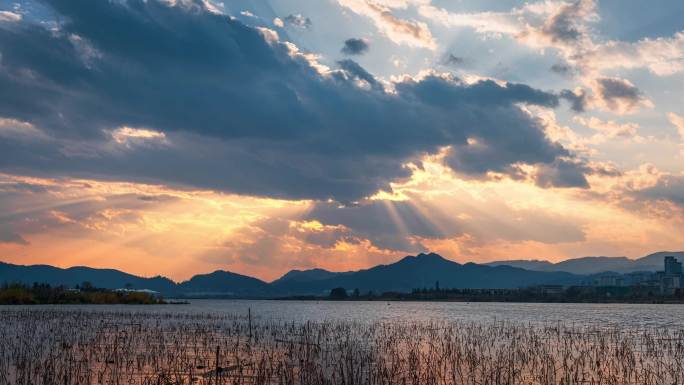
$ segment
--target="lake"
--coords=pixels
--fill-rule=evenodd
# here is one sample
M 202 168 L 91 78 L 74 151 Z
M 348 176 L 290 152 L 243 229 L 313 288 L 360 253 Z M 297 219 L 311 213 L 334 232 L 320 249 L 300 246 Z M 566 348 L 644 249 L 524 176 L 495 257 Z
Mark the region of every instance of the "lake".
M 409 384 L 527 384 L 538 385 L 599 384 L 669 385 L 684 383 L 684 305 L 604 304 L 535 304 L 511 303 L 271 301 L 224 300 L 194 300 L 188 305 L 68 305 L 0 306 L 0 385 L 152 384 L 179 385 L 363 384 L 376 385 Z
M 509 321 L 514 323 L 535 324 L 548 324 L 562 322 L 569 325 L 637 328 L 650 327 L 684 328 L 684 304 L 580 304 L 552 303 L 487 303 L 433 302 L 337 301 L 279 301 L 257 300 L 192 300 L 186 305 L 150 305 L 146 306 L 128 305 L 47 305 L 25 307 L 29 309 L 77 309 L 97 311 L 151 312 L 156 313 L 225 314 L 246 315 L 250 309 L 254 318 L 291 322 L 324 321 L 338 320 L 371 323 L 379 321 L 407 322 L 448 321 L 475 322 Z M 0 306 L 0 310 L 4 308 L 16 309 L 17 307 L 4 307 Z

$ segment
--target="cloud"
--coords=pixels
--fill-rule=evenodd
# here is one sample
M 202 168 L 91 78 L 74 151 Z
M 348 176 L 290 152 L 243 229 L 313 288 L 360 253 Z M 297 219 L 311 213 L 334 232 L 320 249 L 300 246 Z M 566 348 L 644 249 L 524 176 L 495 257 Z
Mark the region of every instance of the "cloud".
M 535 176 L 535 180 L 538 186 L 546 188 L 551 187 L 556 187 L 565 188 L 569 187 L 588 188 L 589 186 L 585 174 L 591 173 L 591 170 L 584 164 L 580 162 L 575 162 L 563 160 L 557 160 L 553 165 L 541 165 L 537 171 Z
M 590 117 L 589 119 L 579 118 L 579 117 L 574 120 L 598 132 L 599 137 L 595 137 L 591 140 L 594 142 L 603 142 L 607 140 L 616 138 L 631 139 L 638 137 L 638 124 L 634 123 L 625 123 L 621 124 L 611 120 L 607 121 L 603 121 L 595 117 Z
M 582 90 L 580 89 L 575 91 L 567 90 L 562 90 L 560 94 L 560 98 L 567 100 L 570 104 L 572 110 L 578 112 L 584 112 L 588 102 L 587 94 Z
M 599 20 L 597 2 L 593 0 L 572 1 L 541 1 L 527 4 L 505 12 L 453 13 L 429 4 L 419 6 L 419 13 L 425 17 L 446 26 L 461 28 L 472 28 L 478 33 L 499 37 L 505 36 L 529 47 L 542 50 L 549 48 L 555 50 L 564 62 L 551 67 L 552 71 L 560 74 L 578 76 L 584 86 L 592 91 L 596 103 L 587 104 L 588 107 L 609 110 L 618 114 L 631 113 L 643 107 L 648 107 L 652 105 L 641 93 L 635 85 L 625 80 L 607 77 L 606 72 L 620 68 L 634 69 L 645 68 L 659 76 L 667 76 L 684 72 L 684 32 L 677 32 L 672 37 L 646 38 L 633 42 L 606 40 L 596 36 L 595 30 L 590 25 Z
M 17 22 L 21 20 L 22 19 L 22 15 L 20 14 L 8 11 L 0 11 L 0 22 Z
M 538 47 L 551 46 L 563 48 L 580 44 L 587 39 L 588 30 L 585 24 L 598 19 L 594 0 L 579 0 L 570 2 L 556 1 L 547 1 L 531 3 L 527 3 L 521 7 L 514 8 L 507 12 L 495 12 L 453 13 L 429 4 L 420 5 L 417 10 L 424 17 L 446 26 L 452 27 L 471 28 L 479 33 L 500 36 L 508 35 L 527 45 Z
M 654 74 L 660 76 L 668 76 L 684 72 L 684 32 L 677 32 L 672 37 L 645 38 L 635 42 L 609 41 L 601 45 L 594 51 L 587 55 L 587 61 L 594 67 L 601 69 L 616 69 L 621 68 L 632 69 L 645 68 Z
M 423 22 L 403 19 L 396 16 L 392 13 L 392 8 L 405 8 L 408 2 L 402 1 L 351 0 L 338 0 L 339 4 L 349 9 L 355 13 L 369 18 L 373 21 L 377 29 L 396 44 L 405 44 L 412 47 L 426 48 L 434 51 L 437 47 L 436 43 L 427 25 Z
M 612 141 L 620 141 L 624 143 L 644 143 L 647 139 L 639 134 L 640 127 L 637 123 L 631 122 L 619 122 L 612 120 L 604 120 L 594 117 L 590 117 L 574 116 L 573 121 L 591 129 L 594 133 L 584 134 L 580 134 L 580 131 L 561 124 L 557 121 L 554 112 L 549 110 L 543 111 L 536 109 L 535 113 L 542 122 L 546 129 L 549 136 L 554 140 L 564 144 L 568 148 L 573 150 L 576 154 L 580 154 L 584 157 L 590 158 L 596 154 L 597 150 L 594 146 Z M 604 173 L 590 166 L 590 168 L 594 171 L 588 174 Z
M 0 140 L 0 167 L 11 172 L 160 183 L 221 190 L 244 194 L 282 198 L 354 201 L 390 188 L 390 182 L 411 175 L 405 164 L 446 147 L 452 148 L 451 165 L 460 172 L 485 175 L 488 171 L 507 172 L 513 163 L 553 164 L 557 158 L 572 156 L 566 149 L 548 139 L 540 123 L 520 108 L 521 104 L 556 107 L 558 96 L 520 84 L 502 84 L 487 80 L 471 83 L 438 74 L 396 80 L 387 93 L 375 77 L 353 61 L 340 61 L 340 69 L 332 70 L 317 63 L 314 55 L 301 52 L 292 43 L 280 42 L 274 31 L 246 26 L 238 21 L 205 9 L 201 2 L 175 2 L 132 0 L 122 2 L 45 0 L 62 21 L 54 30 L 26 20 L 0 25 L 0 50 L 4 54 L 0 73 L 0 117 L 46 133 L 44 140 Z M 484 150 L 469 147 L 468 138 L 476 138 Z
M 354 236 L 349 229 L 342 225 L 326 225 L 314 220 L 299 219 L 283 217 L 278 218 L 268 217 L 240 228 L 228 235 L 224 241 L 213 247 L 201 259 L 224 264 L 242 264 L 254 267 L 261 267 L 266 266 L 271 269 L 282 269 L 320 267 L 332 263 L 337 264 L 347 262 L 360 254 L 368 254 L 373 251 L 368 249 L 368 241 Z M 348 255 L 350 246 L 357 255 Z M 271 271 L 271 276 L 277 272 Z
M 684 141 L 684 117 L 672 112 L 671 112 L 669 113 L 668 114 L 668 118 L 671 123 L 677 128 L 680 138 Z
M 340 67 L 344 70 L 344 74 L 349 75 L 343 78 L 347 79 L 351 78 L 353 79 L 357 79 L 366 83 L 372 88 L 382 90 L 383 86 L 376 80 L 374 76 L 367 71 L 361 66 L 356 62 L 350 59 L 345 59 L 337 62 Z
M 566 64 L 562 64 L 556 63 L 551 66 L 550 69 L 553 72 L 562 75 L 569 75 L 573 73 L 573 68 L 570 66 Z
M 584 39 L 587 33 L 585 23 L 587 19 L 596 19 L 596 3 L 592 0 L 580 0 L 569 3 L 562 3 L 551 13 L 549 18 L 545 20 L 539 32 L 553 42 L 575 43 Z
M 552 48 L 557 50 L 567 63 L 555 66 L 551 69 L 565 73 L 568 68 L 576 67 L 582 76 L 594 77 L 607 70 L 623 68 L 631 69 L 644 68 L 659 76 L 668 76 L 684 71 L 684 32 L 678 32 L 669 37 L 647 38 L 632 42 L 600 39 L 596 37 L 596 32 L 589 26 L 600 19 L 596 0 L 578 0 L 574 1 L 540 1 L 526 4 L 506 12 L 452 13 L 429 4 L 419 5 L 419 13 L 429 19 L 447 26 L 472 28 L 479 33 L 510 37 L 525 45 L 535 48 Z
M 597 104 L 604 108 L 619 114 L 626 114 L 636 112 L 640 106 L 653 107 L 652 102 L 646 98 L 638 88 L 628 80 L 625 79 L 604 77 L 596 79 Z
M 553 163 L 554 159 L 568 152 L 559 145 L 551 142 L 544 136 L 533 135 L 540 127 L 533 127 L 526 124 L 530 116 L 519 109 L 498 108 L 497 106 L 524 102 L 547 107 L 554 107 L 558 105 L 558 98 L 554 95 L 537 90 L 522 84 L 509 84 L 502 86 L 491 80 L 480 81 L 465 88 L 453 87 L 453 83 L 442 77 L 431 76 L 416 82 L 405 82 L 395 85 L 398 91 L 437 108 L 444 108 L 459 112 L 463 117 L 462 124 L 484 127 L 489 127 L 485 130 L 470 132 L 462 142 L 452 143 L 446 162 L 457 172 L 474 176 L 485 174 L 490 171 L 506 173 L 511 171 L 511 166 L 516 163 Z M 467 105 L 476 100 L 484 107 L 489 106 L 493 107 L 478 111 L 473 110 Z M 508 120 L 505 124 L 500 124 L 506 115 Z M 517 138 L 513 135 L 522 135 Z
M 0 237 L 4 229 L 9 229 L 31 243 L 22 249 L 22 257 L 48 255 L 63 262 L 78 255 L 86 255 L 90 258 L 109 257 L 103 264 L 111 267 L 132 253 L 131 248 L 146 252 L 149 257 L 164 260 L 170 265 L 181 262 L 209 246 L 212 240 L 221 237 L 243 223 L 268 214 L 274 214 L 275 206 L 267 200 L 231 196 L 204 191 L 170 190 L 161 186 L 64 179 L 50 180 L 0 175 Z M 11 184 L 21 186 L 22 190 L 2 188 Z M 92 241 L 91 248 L 82 249 L 78 246 Z M 298 207 L 297 203 L 290 202 L 289 208 Z M 94 243 L 100 243 L 106 247 L 92 247 Z M 134 268 L 137 261 L 133 260 L 129 268 Z M 199 267 L 194 272 L 202 271 L 207 267 Z M 203 212 L 200 219 L 197 212 Z M 14 254 L 7 257 L 18 257 Z
M 46 138 L 46 134 L 33 126 L 32 124 L 14 119 L 0 118 L 0 137 L 3 137 L 11 139 L 26 140 L 37 140 Z
M 530 209 L 514 209 L 495 199 L 488 199 L 485 203 L 462 191 L 458 199 L 441 200 L 434 202 L 422 199 L 418 196 L 411 196 L 411 201 L 396 201 L 376 200 L 360 202 L 358 205 L 340 206 L 323 202 L 316 203 L 306 218 L 330 226 L 335 225 L 342 226 L 359 239 L 367 239 L 376 247 L 382 249 L 409 252 L 414 252 L 426 249 L 425 242 L 429 240 L 446 240 L 464 236 L 475 237 L 482 242 L 488 242 L 499 239 L 514 241 L 532 240 L 545 243 L 577 242 L 584 239 L 584 232 L 569 218 Z M 482 205 L 487 205 L 490 210 L 484 210 Z
M 4 243 L 21 245 L 25 246 L 31 244 L 20 235 L 5 226 L 0 226 L 0 243 Z
M 681 207 L 684 208 L 684 175 L 662 175 L 657 181 L 655 185 L 636 191 L 635 196 L 645 199 L 668 201 Z
M 432 5 L 424 5 L 419 7 L 419 14 L 424 17 L 446 26 L 455 27 L 467 27 L 472 28 L 479 33 L 494 34 L 511 34 L 519 32 L 520 28 L 514 18 L 505 13 L 493 12 L 469 13 L 451 13 L 444 9 L 436 7 Z
M 156 141 L 165 142 L 165 133 L 146 129 L 134 128 L 124 126 L 116 129 L 111 133 L 112 137 L 117 143 L 126 145 L 137 142 L 142 143 L 149 141 Z
M 417 251 L 425 248 L 411 239 L 415 237 L 438 238 L 461 233 L 457 225 L 450 228 L 451 234 L 443 234 L 434 223 L 440 220 L 436 212 L 434 218 L 428 218 L 407 202 L 374 201 L 344 207 L 324 202 L 317 203 L 307 215 L 305 219 L 318 221 L 326 225 L 341 225 L 348 229 L 358 238 L 368 239 L 375 246 L 382 249 L 399 250 L 410 252 Z M 456 225 L 452 220 L 451 225 Z
M 364 39 L 356 38 L 350 38 L 345 41 L 341 52 L 347 55 L 360 55 L 365 53 L 369 50 L 369 46 L 368 42 Z
M 300 28 L 308 28 L 312 26 L 312 22 L 311 22 L 310 18 L 304 16 L 300 14 L 290 14 L 282 19 L 284 24 Z
M 444 65 L 453 66 L 458 66 L 462 65 L 465 61 L 465 59 L 459 56 L 457 56 L 451 53 L 449 53 L 443 58 L 442 62 Z
M 139 221 L 138 209 L 173 200 L 170 196 L 145 195 L 126 193 L 97 194 L 92 188 L 83 183 L 65 180 L 37 180 L 0 174 L 0 212 L 0 242 L 27 245 L 31 244 L 25 239 L 35 235 L 43 235 L 52 231 L 57 231 L 84 236 L 95 233 L 99 236 L 116 232 L 115 228 Z

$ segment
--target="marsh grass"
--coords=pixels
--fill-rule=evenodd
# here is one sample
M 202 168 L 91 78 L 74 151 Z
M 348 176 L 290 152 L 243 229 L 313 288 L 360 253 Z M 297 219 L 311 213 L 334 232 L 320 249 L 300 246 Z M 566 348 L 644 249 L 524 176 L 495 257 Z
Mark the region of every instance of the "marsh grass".
M 574 326 L 561 324 L 530 325 L 501 322 L 475 323 L 461 322 L 406 323 L 392 322 L 359 323 L 342 321 L 291 323 L 242 316 L 30 309 L 0 310 L 0 384 L 322 384 L 341 385 L 364 384 L 467 384 L 471 385 L 520 384 L 612 384 L 669 385 L 684 383 L 684 331 L 665 329 L 628 329 Z

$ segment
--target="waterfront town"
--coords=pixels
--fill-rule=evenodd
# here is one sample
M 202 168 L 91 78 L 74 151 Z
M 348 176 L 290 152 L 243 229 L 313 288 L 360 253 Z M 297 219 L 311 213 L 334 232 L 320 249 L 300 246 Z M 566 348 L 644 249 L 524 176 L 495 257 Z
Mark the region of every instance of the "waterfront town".
M 370 295 L 362 295 L 357 299 L 414 300 L 436 300 L 478 302 L 611 302 L 634 303 L 684 303 L 684 277 L 682 269 L 682 263 L 673 256 L 664 256 L 663 271 L 640 271 L 624 273 L 606 272 L 587 276 L 578 284 L 569 285 L 547 284 L 511 289 L 458 289 L 440 288 L 438 281 L 433 288 L 418 288 L 409 293 L 386 292 L 374 297 Z M 354 299 L 353 294 L 349 299 Z
M 599 287 L 610 287 L 639 289 L 662 295 L 671 296 L 677 294 L 683 287 L 684 282 L 682 268 L 682 263 L 672 256 L 664 256 L 664 269 L 656 272 L 641 271 L 622 274 L 610 272 L 598 274 L 583 282 L 586 286 Z

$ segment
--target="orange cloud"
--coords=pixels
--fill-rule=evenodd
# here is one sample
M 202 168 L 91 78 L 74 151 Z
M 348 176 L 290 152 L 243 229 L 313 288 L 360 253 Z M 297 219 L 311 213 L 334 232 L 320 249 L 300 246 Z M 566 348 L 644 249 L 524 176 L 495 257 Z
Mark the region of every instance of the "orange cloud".
M 222 269 L 272 280 L 291 269 L 319 267 L 336 271 L 354 270 L 393 261 L 407 254 L 419 251 L 434 251 L 461 262 L 530 258 L 554 260 L 587 255 L 625 255 L 634 257 L 659 249 L 681 249 L 681 215 L 664 201 L 643 200 L 635 193 L 656 186 L 668 174 L 647 166 L 620 174 L 591 176 L 590 190 L 538 188 L 530 178 L 515 180 L 507 177 L 479 180 L 463 179 L 443 164 L 443 154 L 424 158 L 420 166 L 409 165 L 413 176 L 392 186 L 392 193 L 385 193 L 347 207 L 322 202 L 277 200 L 217 193 L 212 191 L 175 189 L 158 185 L 73 179 L 45 179 L 0 174 L 0 202 L 9 209 L 0 220 L 0 232 L 10 230 L 22 239 L 7 237 L 0 249 L 5 261 L 23 264 L 45 263 L 60 266 L 82 265 L 115 268 L 142 275 L 162 274 L 177 280 L 186 279 L 195 274 Z

